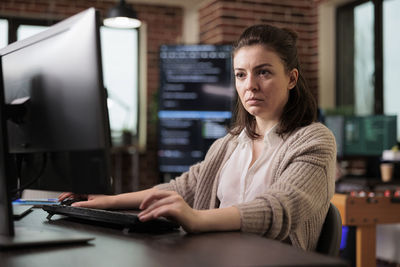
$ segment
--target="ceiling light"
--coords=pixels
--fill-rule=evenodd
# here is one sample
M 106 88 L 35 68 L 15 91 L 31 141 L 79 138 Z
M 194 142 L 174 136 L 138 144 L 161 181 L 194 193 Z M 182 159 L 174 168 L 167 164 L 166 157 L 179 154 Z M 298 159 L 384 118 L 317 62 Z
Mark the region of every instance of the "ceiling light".
M 136 28 L 140 27 L 142 21 L 138 20 L 136 12 L 128 5 L 126 3 L 124 0 L 120 0 L 119 4 L 111 8 L 107 13 L 106 17 L 103 22 L 105 26 L 117 28 Z

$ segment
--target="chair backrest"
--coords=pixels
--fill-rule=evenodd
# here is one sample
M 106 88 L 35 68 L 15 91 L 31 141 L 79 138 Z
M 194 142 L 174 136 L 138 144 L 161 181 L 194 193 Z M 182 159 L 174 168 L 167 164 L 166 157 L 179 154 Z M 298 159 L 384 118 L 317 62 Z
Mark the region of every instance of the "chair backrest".
M 316 250 L 317 252 L 332 256 L 338 256 L 339 254 L 341 240 L 342 234 L 342 222 L 340 214 L 338 210 L 334 205 L 335 204 L 330 203 L 330 206 L 323 225 L 318 242 Z

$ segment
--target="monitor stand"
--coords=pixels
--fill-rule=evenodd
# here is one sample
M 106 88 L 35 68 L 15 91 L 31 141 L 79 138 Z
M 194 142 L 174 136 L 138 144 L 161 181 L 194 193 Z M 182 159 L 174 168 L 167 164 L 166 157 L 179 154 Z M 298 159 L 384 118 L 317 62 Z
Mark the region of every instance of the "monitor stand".
M 50 229 L 44 229 L 45 225 L 41 226 L 23 226 L 15 225 L 13 219 L 13 210 L 11 202 L 10 192 L 8 184 L 9 178 L 16 178 L 9 163 L 9 160 L 7 152 L 7 143 L 3 140 L 7 140 L 5 137 L 5 131 L 4 120 L 1 120 L 1 107 L 0 109 L 0 188 L 0 250 L 2 249 L 24 247 L 35 247 L 45 245 L 67 244 L 69 243 L 86 242 L 95 238 L 84 235 L 58 231 Z M 1 106 L 1 89 L 0 91 L 0 108 Z
M 2 87 L 1 60 L 0 61 L 0 249 L 27 247 L 34 247 L 46 245 L 50 245 L 86 242 L 95 238 L 89 236 L 58 231 L 47 229 L 43 229 L 39 226 L 38 228 L 31 227 L 17 226 L 14 225 L 13 217 L 13 213 L 11 201 L 11 192 L 9 184 L 9 181 L 17 181 L 17 176 L 10 157 L 8 145 L 7 119 L 14 118 L 9 114 L 13 112 L 6 112 L 6 107 L 4 95 L 4 91 Z M 21 110 L 14 110 L 19 116 Z
M 13 203 L 12 207 L 13 213 L 13 217 L 15 220 L 23 218 L 24 216 L 28 214 L 32 211 L 33 205 L 14 205 Z
M 0 235 L 0 249 L 20 248 L 25 247 L 35 247 L 49 245 L 55 245 L 77 243 L 84 243 L 94 239 L 94 237 L 81 234 L 77 234 L 66 232 L 62 232 L 54 230 L 25 227 L 15 226 L 14 231 L 15 232 L 14 236 Z

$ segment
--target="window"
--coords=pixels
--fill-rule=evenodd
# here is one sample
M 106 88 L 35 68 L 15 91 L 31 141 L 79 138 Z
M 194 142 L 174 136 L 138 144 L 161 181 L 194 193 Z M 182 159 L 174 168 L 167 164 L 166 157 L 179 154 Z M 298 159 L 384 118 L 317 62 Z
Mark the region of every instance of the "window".
M 101 27 L 101 37 L 103 69 L 104 84 L 108 92 L 108 102 L 110 121 L 114 143 L 122 143 L 123 135 L 137 135 L 138 103 L 138 37 L 137 30 L 115 29 L 105 27 Z
M 400 11 L 400 0 L 383 1 L 383 60 L 384 64 L 383 67 L 384 71 L 383 75 L 384 93 L 383 91 L 384 114 L 397 114 L 398 118 L 397 127 L 398 140 L 399 139 L 400 133 L 400 103 L 399 105 L 400 95 L 400 53 L 399 49 L 400 45 L 400 37 L 398 33 L 398 28 L 400 24 L 400 19 L 399 15 Z
M 400 91 L 397 87 L 400 82 L 400 53 L 398 49 L 400 45 L 400 38 L 397 32 L 397 28 L 400 23 L 400 19 L 398 15 L 400 11 L 400 0 L 383 0 L 379 1 L 354 1 L 337 9 L 336 18 L 337 39 L 336 92 L 336 106 L 350 108 L 355 115 L 363 115 L 382 114 L 398 116 L 397 129 L 398 140 L 400 137 L 400 106 L 397 102 L 400 96 Z
M 21 40 L 27 38 L 36 34 L 48 28 L 48 26 L 27 25 L 26 25 L 20 25 L 17 29 L 17 40 Z
M 104 85 L 108 93 L 108 104 L 113 145 L 117 146 L 122 145 L 128 145 L 132 143 L 132 137 L 137 137 L 138 133 L 138 68 L 138 29 L 114 29 L 101 26 L 100 31 Z M 50 26 L 48 23 L 37 20 L 0 19 L 0 34 L 5 34 L 0 37 L 0 47 L 4 47 L 10 42 L 23 39 L 38 33 L 44 30 Z M 9 21 L 11 21 L 11 37 L 7 36 Z M 126 139 L 127 135 L 130 138 Z
M 0 19 L 0 49 L 4 47 L 8 44 L 8 34 L 7 36 L 8 28 L 8 21 L 5 19 Z
M 354 106 L 356 115 L 372 115 L 374 112 L 374 70 L 375 72 L 374 63 L 374 30 L 373 26 L 374 22 L 373 11 L 373 5 L 370 1 L 355 7 L 354 12 L 354 44 L 356 48 L 354 51 L 354 92 L 356 96 Z

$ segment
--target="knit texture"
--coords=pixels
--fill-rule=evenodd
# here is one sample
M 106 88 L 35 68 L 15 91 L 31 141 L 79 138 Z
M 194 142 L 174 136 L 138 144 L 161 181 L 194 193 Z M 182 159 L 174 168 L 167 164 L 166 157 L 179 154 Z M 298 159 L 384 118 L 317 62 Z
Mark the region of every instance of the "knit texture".
M 257 197 L 252 201 L 236 205 L 241 215 L 241 231 L 258 234 L 269 238 L 283 241 L 289 239 L 293 246 L 310 251 L 315 250 L 320 232 L 329 207 L 329 203 L 334 193 L 335 182 L 334 177 L 336 162 L 336 144 L 333 134 L 323 125 L 318 122 L 297 130 L 289 136 L 285 136 L 283 144 L 278 148 L 276 156 L 272 163 L 272 178 L 269 183 L 265 185 L 268 189 L 265 193 Z M 192 166 L 189 170 L 170 182 L 156 186 L 157 189 L 177 191 L 193 209 L 207 209 L 218 208 L 219 204 L 217 193 L 218 180 L 220 171 L 238 144 L 237 137 L 229 134 L 224 137 L 215 141 L 207 153 L 204 161 Z

